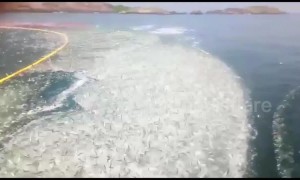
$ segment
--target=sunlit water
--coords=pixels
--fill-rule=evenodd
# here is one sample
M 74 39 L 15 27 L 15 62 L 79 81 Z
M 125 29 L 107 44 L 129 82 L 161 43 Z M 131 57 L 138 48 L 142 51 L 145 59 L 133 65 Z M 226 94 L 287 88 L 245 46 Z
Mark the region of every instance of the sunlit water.
M 277 176 L 277 168 L 280 176 L 297 176 L 297 141 L 287 143 L 290 149 L 281 148 L 282 141 L 272 137 L 272 121 L 285 124 L 288 116 L 278 119 L 274 112 L 289 91 L 297 86 L 298 80 L 293 73 L 297 68 L 297 38 L 300 38 L 293 27 L 278 30 L 277 25 L 283 22 L 288 24 L 295 21 L 293 16 L 278 16 L 272 33 L 268 33 L 266 26 L 275 20 L 267 16 L 255 21 L 253 17 L 229 17 L 199 16 L 197 20 L 185 21 L 186 16 L 167 17 L 149 16 L 140 17 L 136 16 L 66 14 L 62 19 L 52 14 L 53 22 L 74 20 L 95 25 L 86 30 L 60 30 L 70 37 L 70 45 L 57 57 L 34 70 L 38 73 L 33 75 L 36 86 L 26 85 L 26 76 L 22 77 L 24 85 L 12 82 L 13 88 L 3 88 L 14 97 L 24 97 L 12 102 L 9 97 L 1 103 L 7 107 L 15 107 L 25 104 L 30 104 L 30 108 L 17 112 L 18 116 L 7 116 L 2 120 L 9 122 L 4 134 L 11 134 L 3 141 L 1 168 L 0 173 L 4 176 L 75 177 L 230 177 L 254 176 Z M 255 112 L 249 110 L 249 103 L 268 100 L 272 103 L 272 111 L 267 113 L 258 108 Z M 31 15 L 27 17 L 40 21 L 49 15 L 36 16 Z M 238 25 L 242 28 L 234 32 L 229 29 Z M 3 19 L 14 19 L 19 15 L 11 15 Z M 291 136 L 295 138 L 297 130 L 293 130 Z M 295 155 L 282 156 L 293 151 Z M 255 27 L 260 27 L 261 31 L 254 31 Z M 255 131 L 251 130 L 250 125 L 254 125 Z M 278 129 L 275 122 L 274 133 Z M 34 21 L 27 19 L 23 17 L 23 21 Z M 275 155 L 273 141 L 277 150 Z M 212 19 L 220 23 L 211 23 Z M 271 79 L 276 73 L 277 79 Z M 287 159 L 283 164 L 280 159 Z M 274 47 L 282 51 L 274 51 Z M 14 121 L 27 123 L 11 123 Z M 284 127 L 280 133 L 285 133 Z M 293 109 L 288 112 L 297 111 Z M 277 112 L 282 115 L 282 111 Z

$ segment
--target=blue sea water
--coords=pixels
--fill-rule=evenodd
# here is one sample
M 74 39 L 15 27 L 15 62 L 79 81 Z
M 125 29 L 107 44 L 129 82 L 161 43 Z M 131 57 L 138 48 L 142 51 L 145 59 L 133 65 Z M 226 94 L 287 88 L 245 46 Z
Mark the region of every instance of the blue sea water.
M 27 22 L 38 22 L 43 23 L 47 22 L 64 23 L 82 23 L 90 25 L 90 28 L 104 28 L 118 30 L 129 30 L 138 33 L 150 33 L 159 35 L 167 43 L 180 43 L 185 46 L 205 51 L 217 57 L 234 70 L 241 79 L 246 88 L 249 89 L 252 104 L 260 104 L 268 101 L 271 105 L 271 111 L 265 112 L 259 107 L 252 113 L 254 120 L 254 126 L 257 132 L 257 136 L 255 140 L 251 142 L 257 154 L 254 159 L 253 164 L 253 176 L 262 177 L 278 177 L 277 165 L 274 146 L 272 125 L 274 113 L 285 97 L 291 91 L 300 85 L 300 15 L 186 15 L 176 15 L 170 16 L 148 15 L 84 14 L 71 14 L 67 13 L 55 14 L 37 14 L 22 13 L 18 14 L 6 14 L 1 17 L 0 21 Z

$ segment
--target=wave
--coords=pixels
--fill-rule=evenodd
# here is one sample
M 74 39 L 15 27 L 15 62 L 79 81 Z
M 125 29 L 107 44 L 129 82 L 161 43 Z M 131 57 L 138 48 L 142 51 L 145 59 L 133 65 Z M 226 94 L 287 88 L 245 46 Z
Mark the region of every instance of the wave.
M 132 30 L 137 31 L 148 30 L 154 28 L 154 25 L 144 25 L 140 26 L 135 26 L 131 28 Z
M 188 29 L 180 27 L 169 27 L 167 28 L 159 28 L 152 31 L 150 31 L 150 33 L 157 34 L 162 34 L 171 35 L 178 34 L 182 34 L 188 31 Z

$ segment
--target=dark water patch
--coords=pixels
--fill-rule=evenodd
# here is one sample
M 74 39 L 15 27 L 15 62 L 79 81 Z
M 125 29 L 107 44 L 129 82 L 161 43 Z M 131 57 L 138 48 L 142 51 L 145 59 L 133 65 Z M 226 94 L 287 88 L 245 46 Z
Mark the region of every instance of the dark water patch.
M 55 97 L 67 89 L 78 79 L 75 77 L 73 72 L 55 71 L 47 71 L 43 72 L 36 72 L 28 73 L 21 77 L 16 78 L 16 79 L 11 81 L 2 87 L 3 88 L 19 91 L 19 95 L 26 96 L 26 110 L 30 110 L 36 107 L 53 103 Z M 31 92 L 22 94 L 22 89 L 17 89 L 21 86 L 28 86 Z
M 36 86 L 35 90 L 36 94 L 34 98 L 30 99 L 29 103 L 31 106 L 29 109 L 32 109 L 32 106 L 34 107 L 38 105 L 45 104 L 51 104 L 54 100 L 54 98 L 65 90 L 69 88 L 77 79 L 73 76 L 74 74 L 72 73 L 61 71 L 50 72 L 44 72 L 43 73 L 37 72 L 31 74 L 22 80 L 29 83 L 29 85 Z
M 50 106 L 54 103 L 56 98 L 63 92 L 69 88 L 74 83 L 78 80 L 72 72 L 56 71 L 47 71 L 45 72 L 37 72 L 29 73 L 23 76 L 10 81 L 0 86 L 0 95 L 6 102 L 0 105 L 0 137 L 2 137 L 17 130 L 31 121 L 37 118 L 37 116 L 45 116 L 55 112 L 65 112 L 71 110 L 80 110 L 81 108 L 73 99 L 73 95 L 71 94 L 66 97 L 63 101 L 61 105 L 56 108 L 52 109 L 48 111 L 43 111 L 42 107 Z M 27 114 L 29 111 L 39 109 L 40 107 L 41 111 L 36 113 L 32 115 Z M 8 101 L 13 98 L 13 101 Z

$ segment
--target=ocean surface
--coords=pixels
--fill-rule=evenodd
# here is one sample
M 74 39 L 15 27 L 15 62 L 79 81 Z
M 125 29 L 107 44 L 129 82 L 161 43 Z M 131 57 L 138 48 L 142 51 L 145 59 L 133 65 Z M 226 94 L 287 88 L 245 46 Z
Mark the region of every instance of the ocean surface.
M 66 130 L 68 127 L 86 129 L 87 133 L 97 124 L 95 118 L 106 119 L 104 123 L 111 123 L 110 128 L 126 128 L 122 120 L 129 124 L 127 131 L 108 131 L 99 142 L 113 142 L 116 152 L 119 147 L 114 143 L 133 145 L 133 154 L 137 154 L 146 145 L 132 143 L 140 141 L 127 134 L 140 134 L 138 127 L 152 129 L 152 119 L 167 119 L 160 125 L 162 133 L 157 134 L 173 133 L 175 140 L 164 141 L 149 132 L 148 140 L 158 147 L 170 143 L 171 145 L 158 151 L 150 151 L 149 157 L 158 157 L 151 160 L 142 159 L 139 165 L 128 165 L 131 169 L 140 169 L 131 175 L 128 171 L 122 176 L 153 176 L 152 171 L 158 176 L 196 176 L 206 177 L 223 176 L 238 177 L 246 174 L 239 172 L 246 160 L 247 177 L 299 177 L 300 161 L 299 122 L 300 115 L 299 110 L 300 95 L 297 88 L 300 83 L 300 15 L 174 15 L 170 16 L 148 15 L 85 14 L 54 13 L 50 14 L 37 13 L 1 14 L 0 22 L 53 23 L 80 23 L 87 26 L 83 28 L 71 29 L 56 29 L 67 34 L 70 40 L 69 47 L 48 65 L 39 69 L 40 75 L 35 75 L 38 81 L 54 70 L 65 75 L 54 77 L 60 83 L 48 85 L 41 93 L 44 100 L 32 98 L 36 101 L 43 101 L 42 105 L 54 103 L 49 96 L 55 96 L 61 92 L 67 92 L 73 100 L 66 104 L 73 104 L 58 114 L 48 116 L 30 117 L 39 120 L 34 127 L 35 132 L 49 136 L 44 129 Z M 31 59 L 35 56 L 39 57 L 42 51 L 47 52 L 58 43 L 53 37 L 45 41 L 37 35 L 37 39 L 25 42 L 38 49 L 41 40 L 50 44 L 47 50 L 40 50 L 33 55 L 32 51 L 22 50 L 22 59 Z M 12 140 L 3 156 L 7 157 L 14 145 L 19 143 L 15 149 L 24 152 L 30 151 L 29 145 L 37 142 L 19 145 L 31 136 L 30 129 L 20 133 L 20 137 Z M 21 48 L 16 45 L 15 50 L 5 51 L 0 60 L 0 69 L 12 65 L 17 56 L 11 54 Z M 180 153 L 176 153 L 176 147 L 178 151 L 193 152 L 203 158 L 202 170 L 191 170 L 193 165 L 197 164 L 193 155 L 180 157 Z M 74 170 L 75 175 L 90 176 L 107 176 L 107 174 L 97 174 L 87 165 L 83 173 L 81 168 Z M 9 177 L 9 169 L 16 174 L 27 176 L 26 172 L 35 171 L 26 166 L 28 171 L 15 170 L 9 162 L 2 162 L 11 167 L 0 172 Z M 7 33 L 1 31 L 1 49 L 11 49 Z M 178 126 L 171 126 L 182 113 L 184 118 L 192 119 L 190 125 L 180 125 L 182 119 L 178 119 Z M 67 122 L 68 117 L 79 120 L 73 126 L 63 123 L 51 122 L 60 118 Z M 76 93 L 69 89 L 85 81 L 86 77 L 91 80 Z M 232 153 L 234 161 L 220 161 L 215 157 L 224 158 Z M 72 86 L 68 83 L 72 72 L 78 80 Z M 146 168 L 147 161 L 153 167 L 148 175 L 141 166 Z M 39 153 L 53 153 L 55 148 L 50 146 Z M 11 82 L 4 91 L 9 92 L 13 87 L 20 90 Z M 207 131 L 208 135 L 194 135 L 198 130 Z M 213 163 L 205 160 L 213 150 Z M 109 176 L 114 176 L 123 166 L 119 165 Z M 197 151 L 197 147 L 210 146 L 209 150 Z M 247 132 L 243 130 L 245 123 L 253 127 Z M 169 160 L 175 157 L 182 158 L 180 162 Z M 52 176 L 51 174 L 41 173 L 36 176 Z M 38 124 L 39 121 L 49 122 L 48 125 Z M 19 98 L 15 103 L 23 103 L 23 99 Z M 46 172 L 44 165 L 38 172 Z M 79 113 L 81 108 L 90 113 Z M 87 142 L 90 135 L 80 140 Z M 55 176 L 64 176 L 53 170 Z M 141 119 L 133 122 L 125 119 Z M 54 140 L 47 142 L 50 144 L 57 141 L 54 136 Z M 83 143 L 81 149 L 90 146 Z M 192 172 L 180 172 L 186 168 Z M 12 61 L 3 61 L 7 56 Z M 20 83 L 28 82 L 21 78 Z M 63 167 L 72 166 L 71 162 Z M 167 164 L 155 164 L 162 161 Z M 245 140 L 249 134 L 250 141 Z M 170 162 L 177 165 L 169 166 Z M 187 134 L 181 136 L 180 132 Z M 213 141 L 212 145 L 207 141 Z M 166 142 L 161 144 L 154 142 Z M 30 97 L 36 96 L 31 93 Z

